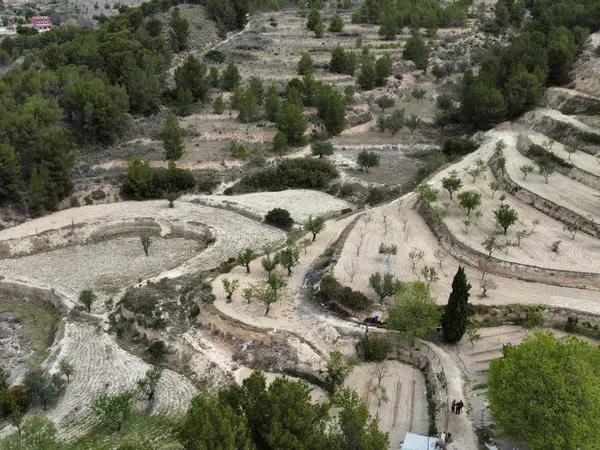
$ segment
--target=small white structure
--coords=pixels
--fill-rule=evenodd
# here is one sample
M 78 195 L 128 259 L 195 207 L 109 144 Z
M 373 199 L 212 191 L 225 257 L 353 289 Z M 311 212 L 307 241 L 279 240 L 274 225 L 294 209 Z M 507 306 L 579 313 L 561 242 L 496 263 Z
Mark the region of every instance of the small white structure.
M 405 439 L 401 446 L 400 450 L 436 450 L 438 445 L 439 439 L 435 437 L 430 437 L 408 432 L 405 437 Z

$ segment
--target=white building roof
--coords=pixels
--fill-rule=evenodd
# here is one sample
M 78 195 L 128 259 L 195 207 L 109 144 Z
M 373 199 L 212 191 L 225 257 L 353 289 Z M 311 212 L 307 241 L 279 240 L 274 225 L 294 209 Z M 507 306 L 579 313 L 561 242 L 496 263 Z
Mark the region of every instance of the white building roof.
M 406 434 L 405 439 L 400 450 L 435 450 L 438 439 L 435 437 L 431 437 L 415 434 L 410 432 Z

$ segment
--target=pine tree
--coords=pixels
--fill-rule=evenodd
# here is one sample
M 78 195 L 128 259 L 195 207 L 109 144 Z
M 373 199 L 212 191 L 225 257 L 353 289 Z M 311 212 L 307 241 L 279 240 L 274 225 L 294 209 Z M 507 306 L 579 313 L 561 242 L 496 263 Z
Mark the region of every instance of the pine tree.
M 304 75 L 309 74 L 314 72 L 314 68 L 313 61 L 309 53 L 305 51 L 302 55 L 300 60 L 298 64 L 298 74 L 300 75 Z
M 275 86 L 271 85 L 267 90 L 264 101 L 265 116 L 269 121 L 274 122 L 276 121 L 278 110 L 279 112 L 280 104 L 279 95 Z
M 402 54 L 403 58 L 413 61 L 418 69 L 424 70 L 428 67 L 429 50 L 425 42 L 422 37 L 418 34 L 414 34 L 411 38 L 407 40 L 405 47 Z
M 179 52 L 185 49 L 187 46 L 190 30 L 189 32 L 190 25 L 187 19 L 181 15 L 179 8 L 175 8 L 172 13 L 172 15 L 169 23 L 171 28 L 170 34 L 171 42 L 174 51 Z
M 365 90 L 370 90 L 374 88 L 376 84 L 376 69 L 374 59 L 371 55 L 363 55 L 362 62 L 360 72 L 358 78 L 358 82 L 361 88 Z
M 165 152 L 165 160 L 172 161 L 176 161 L 183 155 L 184 145 L 181 135 L 181 131 L 177 119 L 172 116 L 167 118 L 161 133 L 161 138 Z
M 233 64 L 230 63 L 223 72 L 221 78 L 221 82 L 222 88 L 226 91 L 232 91 L 239 85 L 241 78 L 238 68 Z
M 31 173 L 27 197 L 27 202 L 29 213 L 33 216 L 40 216 L 46 211 L 46 207 L 48 200 L 46 193 L 47 173 L 42 166 L 42 168 L 35 167 Z
M 222 95 L 220 95 L 215 98 L 213 105 L 213 111 L 214 113 L 219 115 L 223 114 L 223 113 L 225 109 L 225 104 Z
M 452 290 L 442 320 L 442 330 L 444 338 L 447 342 L 454 343 L 458 342 L 462 337 L 466 331 L 468 311 L 468 306 L 469 290 L 471 286 L 468 282 L 463 267 L 459 266 L 458 270 L 454 277 L 452 285 Z
M 287 101 L 282 104 L 279 112 L 277 116 L 277 126 L 278 130 L 284 133 L 288 140 L 289 144 L 294 145 L 298 145 L 304 143 L 304 133 L 306 130 L 308 124 L 303 114 L 302 108 L 291 102 Z
M 13 147 L 7 144 L 0 144 L 0 201 L 8 199 L 13 200 L 17 197 L 20 184 L 21 168 L 19 158 Z

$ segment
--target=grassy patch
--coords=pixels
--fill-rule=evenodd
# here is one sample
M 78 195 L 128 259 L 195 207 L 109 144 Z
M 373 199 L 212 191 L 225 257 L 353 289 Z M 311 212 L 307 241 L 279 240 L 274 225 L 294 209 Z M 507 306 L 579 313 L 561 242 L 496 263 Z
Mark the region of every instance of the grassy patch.
M 53 306 L 27 300 L 0 299 L 0 311 L 7 312 L 13 315 L 22 327 L 22 334 L 25 346 L 33 350 L 33 355 L 29 358 L 28 363 L 31 368 L 38 367 L 47 356 L 46 351 L 52 345 L 57 328 L 59 318 L 59 314 Z

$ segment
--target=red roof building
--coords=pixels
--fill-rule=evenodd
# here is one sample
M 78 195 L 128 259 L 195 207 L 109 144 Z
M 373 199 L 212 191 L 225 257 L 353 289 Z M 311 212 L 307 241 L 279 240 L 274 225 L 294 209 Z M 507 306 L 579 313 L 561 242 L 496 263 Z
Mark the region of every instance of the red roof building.
M 30 18 L 30 25 L 39 31 L 45 31 L 51 29 L 53 24 L 51 18 L 47 16 L 34 16 Z

